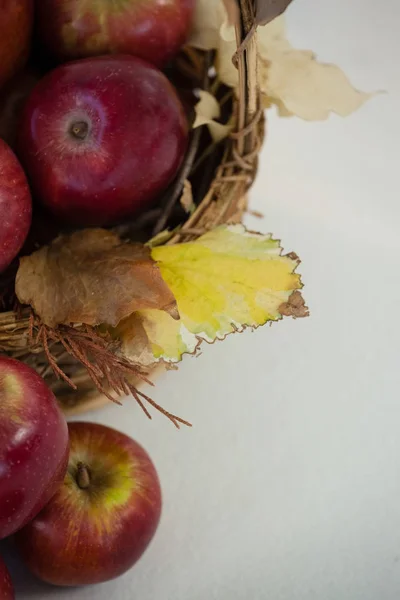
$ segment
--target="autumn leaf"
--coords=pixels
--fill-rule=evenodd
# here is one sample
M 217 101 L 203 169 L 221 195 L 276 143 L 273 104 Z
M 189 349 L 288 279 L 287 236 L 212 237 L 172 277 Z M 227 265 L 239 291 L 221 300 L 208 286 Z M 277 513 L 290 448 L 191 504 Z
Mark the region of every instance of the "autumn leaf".
M 30 256 L 22 258 L 16 280 L 16 294 L 21 303 L 30 304 L 38 315 L 46 325 L 55 326 L 59 324 L 82 323 L 90 325 L 107 324 L 114 326 L 133 312 L 145 308 L 156 308 L 169 314 L 172 319 L 178 317 L 177 306 L 173 294 L 162 277 L 158 266 L 151 256 L 149 249 L 140 244 L 124 243 L 112 232 L 100 229 L 90 229 L 77 232 L 69 236 L 60 236 L 51 245 L 42 248 Z
M 173 320 L 169 315 L 158 310 L 140 310 L 121 322 L 114 333 L 122 342 L 122 349 L 128 358 L 146 366 L 161 360 L 172 362 L 180 360 L 184 353 L 195 351 L 201 339 L 210 342 L 247 327 L 256 327 L 281 318 L 285 314 L 297 317 L 306 316 L 307 310 L 298 290 L 302 287 L 300 277 L 295 271 L 299 261 L 294 255 L 282 256 L 279 242 L 269 236 L 247 232 L 242 225 L 220 227 L 192 242 L 154 248 L 151 255 L 159 265 L 162 275 L 176 298 L 181 320 Z
M 284 16 L 279 16 L 263 27 L 259 27 L 256 34 L 259 54 L 259 69 L 260 85 L 265 109 L 275 104 L 281 117 L 295 115 L 306 120 L 324 120 L 333 112 L 341 116 L 347 116 L 363 105 L 371 96 L 354 88 L 340 68 L 332 64 L 318 62 L 313 51 L 294 49 L 286 37 Z M 228 24 L 226 11 L 221 3 L 216 3 L 212 0 L 200 0 L 197 7 L 195 29 L 195 33 L 190 43 L 196 47 L 217 50 L 216 67 L 219 79 L 229 87 L 238 88 L 238 72 L 231 59 L 237 48 L 234 28 Z M 259 11 L 265 5 L 260 14 L 265 17 L 268 13 L 268 6 L 272 10 L 271 0 L 266 2 L 259 1 Z M 284 2 L 277 2 L 276 7 L 282 6 Z
M 334 64 L 320 63 L 313 52 L 308 50 L 297 50 L 292 47 L 286 38 L 284 17 L 280 17 L 265 27 L 258 30 L 260 55 L 259 70 L 264 107 L 268 108 L 272 103 L 276 105 L 281 116 L 295 115 L 305 120 L 315 121 L 327 119 L 332 112 L 344 117 L 349 115 L 363 105 L 373 95 L 356 90 L 341 69 Z
M 200 100 L 195 106 L 195 111 L 196 117 L 193 126 L 194 129 L 201 126 L 206 125 L 208 126 L 213 141 L 217 143 L 228 136 L 233 127 L 232 122 L 225 124 L 220 123 L 215 119 L 219 119 L 221 115 L 221 111 L 219 103 L 213 95 L 206 91 L 199 91 Z
M 121 322 L 116 329 L 109 331 L 113 336 L 122 342 L 121 351 L 125 356 L 136 364 L 146 368 L 161 360 L 168 362 L 177 362 L 181 360 L 183 353 L 194 353 L 200 341 L 196 336 L 187 330 L 182 321 L 173 319 L 168 313 L 153 309 L 146 309 L 134 313 L 129 317 Z
M 195 13 L 190 37 L 188 43 L 191 46 L 204 50 L 209 50 L 218 48 L 220 44 L 220 28 L 227 19 L 227 14 L 225 6 L 222 2 L 214 0 L 196 0 L 195 7 Z

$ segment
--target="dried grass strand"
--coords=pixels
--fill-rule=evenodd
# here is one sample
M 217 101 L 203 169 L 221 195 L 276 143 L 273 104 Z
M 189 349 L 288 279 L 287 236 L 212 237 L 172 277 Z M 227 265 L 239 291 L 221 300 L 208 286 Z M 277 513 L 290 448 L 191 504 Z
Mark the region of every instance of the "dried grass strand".
M 180 425 L 192 426 L 189 422 L 169 412 L 144 393 L 140 391 L 128 379 L 134 375 L 149 384 L 153 384 L 146 375 L 136 366 L 117 354 L 114 349 L 110 350 L 115 344 L 88 326 L 81 329 L 64 326 L 57 328 L 51 328 L 42 323 L 38 317 L 31 312 L 29 319 L 29 331 L 32 347 L 42 346 L 48 363 L 48 367 L 52 369 L 56 377 L 64 380 L 74 391 L 78 387 L 59 365 L 52 351 L 52 345 L 62 346 L 67 354 L 75 359 L 84 366 L 91 380 L 101 393 L 114 403 L 121 404 L 118 397 L 124 394 L 133 396 L 147 416 L 151 418 L 150 414 L 143 403 L 143 399 L 169 419 L 178 429 Z

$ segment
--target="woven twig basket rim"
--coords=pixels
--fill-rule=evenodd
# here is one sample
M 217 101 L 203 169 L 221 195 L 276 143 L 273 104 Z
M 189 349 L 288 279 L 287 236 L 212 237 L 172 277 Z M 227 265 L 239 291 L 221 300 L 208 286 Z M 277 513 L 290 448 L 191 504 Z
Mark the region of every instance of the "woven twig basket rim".
M 237 98 L 232 108 L 236 123 L 234 131 L 229 138 L 225 140 L 223 158 L 210 187 L 200 204 L 176 234 L 165 243 L 169 244 L 190 241 L 221 224 L 240 222 L 246 209 L 248 191 L 257 173 L 258 157 L 264 135 L 264 116 L 261 107 L 257 63 L 257 50 L 253 0 L 239 0 L 240 19 L 235 26 L 237 51 L 233 59 L 239 74 L 239 84 Z M 2 312 L 0 316 L 0 349 L 13 357 L 35 364 L 35 358 L 44 348 L 29 345 L 29 332 L 33 322 L 24 314 L 20 315 L 13 312 Z M 69 392 L 58 397 L 68 415 L 96 408 L 108 400 L 104 395 L 88 387 L 89 377 L 79 368 L 79 384 L 85 383 L 75 392 Z M 157 368 L 147 376 L 152 380 L 161 370 Z M 57 386 L 55 381 L 55 391 L 57 395 Z M 134 382 L 138 387 L 141 382 Z

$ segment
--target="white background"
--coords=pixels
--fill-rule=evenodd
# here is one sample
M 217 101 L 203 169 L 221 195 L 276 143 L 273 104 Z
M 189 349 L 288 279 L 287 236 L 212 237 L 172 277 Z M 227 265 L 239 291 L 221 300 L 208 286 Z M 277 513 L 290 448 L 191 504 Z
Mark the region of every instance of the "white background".
M 296 46 L 316 50 L 320 59 L 341 65 L 356 86 L 364 90 L 387 89 L 349 119 L 330 118 L 328 122 L 312 124 L 269 115 L 268 141 L 262 155 L 260 175 L 252 192 L 252 207 L 266 213 L 263 221 L 249 217 L 248 225 L 280 236 L 287 251 L 295 250 L 303 260 L 304 293 L 313 314 L 308 320 L 287 320 L 270 328 L 231 337 L 224 343 L 205 348 L 200 359 L 186 359 L 179 370 L 164 377 L 152 393 L 156 400 L 194 423 L 193 429 L 178 431 L 159 415 L 149 423 L 131 400 L 122 408 L 110 406 L 86 418 L 112 425 L 138 439 L 149 451 L 159 469 L 164 495 L 164 510 L 161 525 L 151 546 L 133 570 L 115 582 L 79 590 L 59 590 L 38 583 L 10 557 L 19 598 L 149 600 L 396 600 L 400 593 L 400 237 L 400 77 L 399 6 L 397 0 L 296 0 L 288 13 L 290 39 Z

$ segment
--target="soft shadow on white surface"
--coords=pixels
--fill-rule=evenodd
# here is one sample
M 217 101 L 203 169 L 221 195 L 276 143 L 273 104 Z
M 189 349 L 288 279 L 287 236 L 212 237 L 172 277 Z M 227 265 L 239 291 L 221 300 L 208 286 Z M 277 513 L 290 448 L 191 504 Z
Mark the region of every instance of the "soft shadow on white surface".
M 398 270 L 400 215 L 399 182 L 399 43 L 397 39 L 400 9 L 397 2 L 352 1 L 296 0 L 289 13 L 290 37 L 296 45 L 316 50 L 323 59 L 341 65 L 356 85 L 365 90 L 387 90 L 348 119 L 312 124 L 269 116 L 268 139 L 262 157 L 259 177 L 252 193 L 252 207 L 265 213 L 265 220 L 248 219 L 249 226 L 271 232 L 281 238 L 287 251 L 295 250 L 303 260 L 304 294 L 313 312 L 309 320 L 290 321 L 228 338 L 225 343 L 205 346 L 201 358 L 185 360 L 179 371 L 167 374 L 152 392 L 155 400 L 193 422 L 195 428 L 178 432 L 159 414 L 149 423 L 131 400 L 122 408 L 111 406 L 87 416 L 131 434 L 147 448 L 159 469 L 164 493 L 164 509 L 161 526 L 149 550 L 135 568 L 121 579 L 98 587 L 60 592 L 27 579 L 17 582 L 18 598 L 109 600 L 195 600 L 397 600 L 400 587 L 400 402 L 399 337 L 400 278 Z

